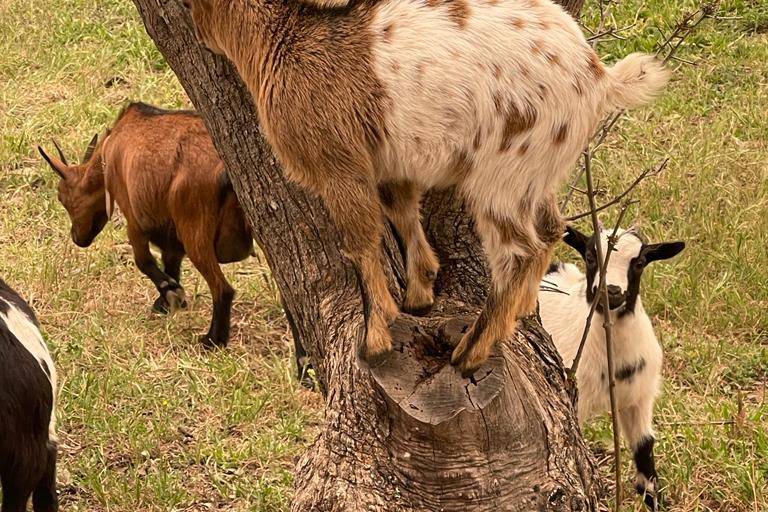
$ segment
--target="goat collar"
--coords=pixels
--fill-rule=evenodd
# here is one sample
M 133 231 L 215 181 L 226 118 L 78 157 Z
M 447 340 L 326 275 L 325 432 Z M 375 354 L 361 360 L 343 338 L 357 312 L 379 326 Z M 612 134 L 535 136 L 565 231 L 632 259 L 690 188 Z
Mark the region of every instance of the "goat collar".
M 114 208 L 114 199 L 110 193 L 109 188 L 108 178 L 109 174 L 107 168 L 105 154 L 106 146 L 109 140 L 110 136 L 108 134 L 102 143 L 101 153 L 102 155 L 102 170 L 104 177 L 105 200 L 105 204 L 107 216 L 107 220 L 111 220 L 112 215 Z

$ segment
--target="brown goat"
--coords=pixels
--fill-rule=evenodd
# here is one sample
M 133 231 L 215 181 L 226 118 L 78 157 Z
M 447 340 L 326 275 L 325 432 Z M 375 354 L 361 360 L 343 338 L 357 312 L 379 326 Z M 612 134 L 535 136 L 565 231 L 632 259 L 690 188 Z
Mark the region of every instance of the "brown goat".
M 187 255 L 209 285 L 214 303 L 211 324 L 208 333 L 200 339 L 205 346 L 227 345 L 229 337 L 231 304 L 235 293 L 221 271 L 219 264 L 244 260 L 253 250 L 252 234 L 210 137 L 200 117 L 190 111 L 166 111 L 141 103 L 132 103 L 122 111 L 113 127 L 100 142 L 94 135 L 81 165 L 69 165 L 57 144 L 60 159 L 52 158 L 39 148 L 41 155 L 59 175 L 58 197 L 70 216 L 72 241 L 80 247 L 88 247 L 105 225 L 116 202 L 126 219 L 128 235 L 137 267 L 152 280 L 160 294 L 152 308 L 160 313 L 186 306 L 184 291 L 179 283 L 182 259 Z M 149 248 L 150 242 L 162 251 L 163 271 L 159 267 Z
M 304 0 L 186 0 L 199 38 L 211 50 L 225 55 L 233 62 L 254 97 L 264 132 L 290 178 L 321 196 L 345 238 L 346 249 L 355 258 L 372 299 L 364 355 L 375 359 L 392 349 L 388 323 L 399 314 L 381 266 L 382 211 L 390 217 L 406 243 L 408 262 L 405 309 L 431 307 L 437 262 L 419 224 L 419 202 L 423 188 L 455 186 L 470 207 L 492 271 L 492 285 L 483 311 L 452 353 L 452 361 L 465 375 L 474 371 L 487 359 L 496 341 L 512 335 L 519 317 L 534 311 L 539 283 L 564 226 L 554 197 L 599 123 L 606 113 L 648 103 L 665 85 L 669 73 L 650 55 L 633 54 L 607 69 L 583 36 L 575 20 L 551 0 Z

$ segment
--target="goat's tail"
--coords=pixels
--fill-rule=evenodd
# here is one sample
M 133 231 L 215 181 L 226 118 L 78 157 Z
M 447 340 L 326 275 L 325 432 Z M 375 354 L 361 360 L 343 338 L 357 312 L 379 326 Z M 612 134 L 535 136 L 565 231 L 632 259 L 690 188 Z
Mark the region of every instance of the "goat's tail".
M 641 106 L 649 103 L 659 95 L 670 78 L 671 72 L 662 62 L 652 55 L 640 53 L 633 53 L 606 70 L 611 82 L 606 93 L 607 106 L 606 110 L 626 110 Z

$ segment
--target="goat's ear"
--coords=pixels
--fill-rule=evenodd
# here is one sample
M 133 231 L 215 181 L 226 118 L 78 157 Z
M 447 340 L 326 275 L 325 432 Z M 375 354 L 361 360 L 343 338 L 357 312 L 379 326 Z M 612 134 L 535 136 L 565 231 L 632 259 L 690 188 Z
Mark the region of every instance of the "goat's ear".
M 83 156 L 82 163 L 87 163 L 90 159 L 98 143 L 98 133 L 93 136 Z
M 685 243 L 681 241 L 676 241 L 674 242 L 667 242 L 655 244 L 644 245 L 641 253 L 645 258 L 648 263 L 654 261 L 670 259 L 680 253 L 685 247 Z
M 350 2 L 352 0 L 298 0 L 299 2 L 304 4 L 321 8 L 333 9 L 342 8 L 346 7 Z
M 68 177 L 68 167 L 66 163 L 60 160 L 50 156 L 46 154 L 42 147 L 38 146 L 38 150 L 41 155 L 44 159 L 51 167 L 61 178 L 66 180 Z M 56 146 L 58 149 L 58 145 L 54 143 Z M 60 156 L 64 156 L 60 152 Z
M 568 245 L 578 251 L 583 258 L 586 256 L 587 246 L 590 238 L 576 229 L 575 227 L 567 226 L 563 241 Z

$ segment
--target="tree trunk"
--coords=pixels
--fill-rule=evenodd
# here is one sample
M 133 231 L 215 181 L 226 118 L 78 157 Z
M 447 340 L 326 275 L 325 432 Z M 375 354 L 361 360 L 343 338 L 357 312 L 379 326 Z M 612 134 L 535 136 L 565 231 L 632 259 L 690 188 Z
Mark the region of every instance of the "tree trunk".
M 483 254 L 464 209 L 451 192 L 432 193 L 424 203 L 424 223 L 442 265 L 437 284 L 438 306 L 428 319 L 418 319 L 402 314 L 392 329 L 397 350 L 374 370 L 357 359 L 355 348 L 365 336 L 365 299 L 358 272 L 342 251 L 340 237 L 321 202 L 287 181 L 259 130 L 257 115 L 249 93 L 227 60 L 208 54 L 197 44 L 189 21 L 176 0 L 134 0 L 149 32 L 205 120 L 272 271 L 292 329 L 311 358 L 326 397 L 325 428 L 296 466 L 294 511 L 467 511 L 596 510 L 600 477 L 578 430 L 561 362 L 548 336 L 533 318 L 525 321 L 516 339 L 506 341 L 471 383 L 449 365 L 450 349 L 477 314 L 487 291 L 488 275 Z M 387 235 L 384 257 L 390 262 L 392 287 L 398 297 L 404 278 L 402 257 L 394 235 Z

